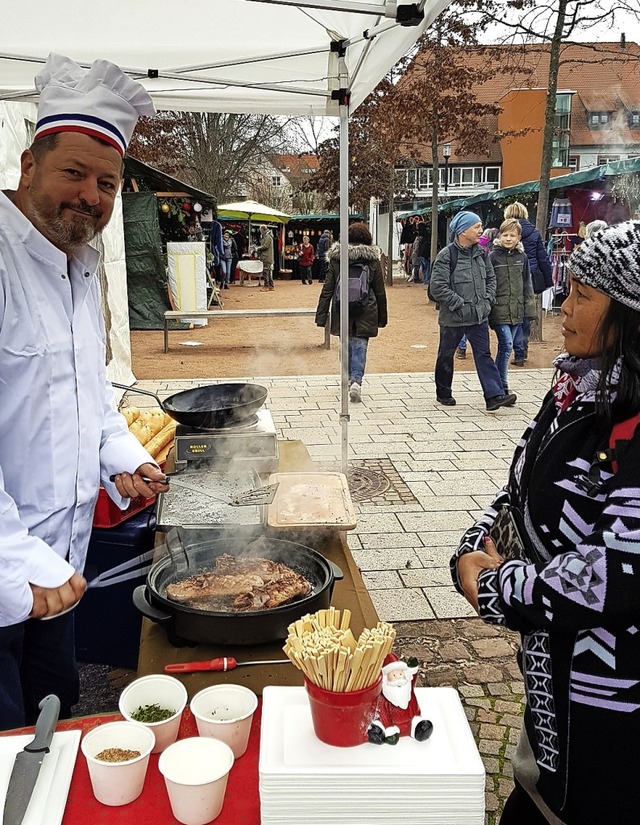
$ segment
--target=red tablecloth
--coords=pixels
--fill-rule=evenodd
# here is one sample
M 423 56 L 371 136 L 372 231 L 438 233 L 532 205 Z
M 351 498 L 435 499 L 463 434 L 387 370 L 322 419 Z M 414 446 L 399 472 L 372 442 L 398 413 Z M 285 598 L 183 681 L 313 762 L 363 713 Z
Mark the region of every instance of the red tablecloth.
M 154 825 L 175 825 L 177 821 L 172 814 L 163 778 L 158 769 L 159 754 L 151 754 L 143 791 L 138 799 L 127 805 L 116 807 L 104 806 L 95 799 L 92 792 L 86 761 L 79 748 L 62 825 Z M 258 773 L 261 701 L 253 719 L 248 748 L 244 755 L 235 761 L 230 773 L 222 812 L 215 821 L 216 825 L 260 825 Z M 100 724 L 122 719 L 119 714 L 78 718 L 60 722 L 55 730 L 81 729 L 84 733 Z M 179 733 L 179 739 L 198 735 L 195 721 L 187 706 L 184 712 Z M 10 732 L 21 733 L 31 732 L 33 728 Z

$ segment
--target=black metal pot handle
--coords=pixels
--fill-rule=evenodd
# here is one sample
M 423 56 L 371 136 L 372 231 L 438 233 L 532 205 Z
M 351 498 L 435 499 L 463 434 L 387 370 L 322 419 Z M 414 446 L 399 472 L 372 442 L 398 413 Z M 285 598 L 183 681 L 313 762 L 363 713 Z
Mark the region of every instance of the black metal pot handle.
M 333 574 L 334 580 L 344 580 L 344 574 L 342 570 L 338 565 L 331 561 L 327 559 L 328 564 L 329 564 Z
M 139 585 L 134 589 L 132 598 L 135 607 L 147 618 L 160 624 L 169 622 L 172 618 L 172 614 L 163 611 L 150 604 L 146 595 L 146 585 Z

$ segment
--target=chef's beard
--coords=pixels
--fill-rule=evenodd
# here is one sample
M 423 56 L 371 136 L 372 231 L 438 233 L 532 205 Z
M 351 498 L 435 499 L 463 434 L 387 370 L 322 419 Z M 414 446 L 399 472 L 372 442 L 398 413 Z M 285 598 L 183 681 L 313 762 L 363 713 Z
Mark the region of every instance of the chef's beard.
M 93 207 L 75 203 L 62 204 L 57 209 L 46 199 L 44 199 L 44 210 L 31 201 L 31 215 L 34 223 L 41 233 L 52 243 L 59 248 L 66 249 L 83 246 L 93 239 L 99 232 L 99 228 L 94 221 L 88 220 L 79 216 L 74 216 L 69 220 L 64 217 L 63 209 L 70 208 L 82 211 L 94 218 L 99 218 L 101 213 Z
M 406 678 L 402 683 L 398 681 L 390 683 L 384 677 L 383 682 L 382 692 L 386 699 L 394 705 L 404 710 L 407 708 L 411 698 L 412 690 L 412 681 Z

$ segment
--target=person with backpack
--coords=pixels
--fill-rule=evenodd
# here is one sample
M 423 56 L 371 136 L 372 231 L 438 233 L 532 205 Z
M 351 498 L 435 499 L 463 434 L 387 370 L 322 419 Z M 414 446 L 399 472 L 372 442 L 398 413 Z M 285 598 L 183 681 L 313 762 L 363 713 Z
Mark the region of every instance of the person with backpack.
M 439 252 L 434 263 L 428 288 L 429 298 L 439 305 L 440 340 L 435 368 L 436 400 L 446 406 L 454 406 L 456 401 L 451 394 L 454 368 L 454 354 L 464 334 L 472 347 L 476 369 L 483 391 L 487 411 L 495 411 L 504 406 L 512 406 L 517 400 L 516 394 L 504 392 L 501 378 L 490 351 L 488 327 L 488 317 L 495 299 L 496 283 L 494 271 L 486 251 L 477 243 L 483 231 L 480 216 L 468 211 L 461 211 L 455 215 L 450 224 L 451 243 Z
M 528 209 L 521 203 L 516 201 L 505 208 L 504 213 L 504 219 L 517 218 L 520 224 L 522 234 L 521 241 L 528 259 L 534 293 L 540 294 L 553 285 L 551 264 L 540 233 L 528 219 Z M 514 339 L 514 358 L 512 362 L 514 366 L 524 366 L 528 356 L 528 347 L 531 319 L 525 318 Z
M 361 390 L 365 367 L 369 339 L 378 335 L 378 329 L 387 326 L 387 301 L 379 248 L 372 245 L 372 236 L 366 224 L 357 222 L 351 224 L 348 231 L 349 287 L 349 357 L 348 361 L 350 396 L 352 402 L 361 402 Z M 327 275 L 319 299 L 315 319 L 316 326 L 324 327 L 328 316 L 331 311 L 331 335 L 340 335 L 340 307 L 339 292 L 340 270 L 340 244 L 336 243 L 329 250 Z
M 637 780 L 637 757 L 640 723 L 640 428 L 640 221 L 628 221 L 593 234 L 570 257 L 570 293 L 562 305 L 565 352 L 555 360 L 556 378 L 536 417 L 516 446 L 507 484 L 477 522 L 465 533 L 451 563 L 453 581 L 483 620 L 521 633 L 520 661 L 527 698 L 524 725 L 513 761 L 515 787 L 507 802 L 499 825 L 616 823 L 630 825 L 638 820 L 640 785 Z M 505 512 L 521 525 L 523 539 L 519 553 L 489 538 Z

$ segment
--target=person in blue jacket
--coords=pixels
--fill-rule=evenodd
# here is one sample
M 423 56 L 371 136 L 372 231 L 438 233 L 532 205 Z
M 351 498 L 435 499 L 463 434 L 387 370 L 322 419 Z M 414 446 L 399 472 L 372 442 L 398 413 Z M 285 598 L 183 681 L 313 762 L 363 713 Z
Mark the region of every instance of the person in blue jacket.
M 540 294 L 553 285 L 551 264 L 540 233 L 528 219 L 528 209 L 521 203 L 516 201 L 504 210 L 504 219 L 514 218 L 518 219 L 522 230 L 521 241 L 528 259 L 534 294 Z M 513 341 L 514 355 L 513 365 L 523 367 L 528 355 L 528 344 L 530 332 L 530 320 L 525 318 Z

